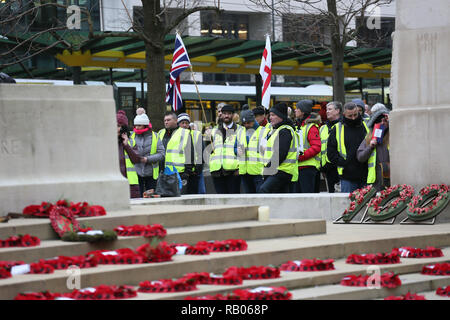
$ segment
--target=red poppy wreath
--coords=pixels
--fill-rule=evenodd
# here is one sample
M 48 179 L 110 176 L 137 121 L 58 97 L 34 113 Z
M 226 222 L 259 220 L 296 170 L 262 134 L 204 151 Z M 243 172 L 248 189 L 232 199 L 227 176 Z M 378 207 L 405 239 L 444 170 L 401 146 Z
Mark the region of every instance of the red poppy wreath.
M 414 221 L 421 221 L 430 219 L 436 216 L 447 206 L 450 201 L 449 191 L 450 187 L 444 184 L 439 185 L 437 184 L 433 184 L 425 187 L 421 189 L 418 196 L 414 196 L 408 206 L 408 218 Z
M 185 278 L 181 278 L 176 280 L 168 279 L 163 279 L 155 281 L 148 281 L 140 282 L 138 292 L 150 293 L 171 292 L 181 292 L 197 290 L 196 284 L 194 280 Z
M 348 275 L 341 280 L 341 285 L 348 286 L 366 287 L 371 276 L 367 275 Z M 401 285 L 401 281 L 398 276 L 390 272 L 388 272 L 381 275 L 379 285 L 382 287 L 391 288 L 395 288 Z
M 138 225 L 126 226 L 122 225 L 118 226 L 114 229 L 118 236 L 136 236 L 153 237 L 164 238 L 168 232 L 164 229 L 162 225 L 158 224 L 154 224 L 152 225 Z
M 245 280 L 265 279 L 276 278 L 280 278 L 280 269 L 278 268 L 267 266 L 269 267 L 263 266 L 253 266 L 248 268 L 242 267 L 231 266 L 222 274 L 225 276 L 238 276 Z
M 25 247 L 38 246 L 40 243 L 40 239 L 37 237 L 27 234 L 24 235 L 12 236 L 7 239 L 3 240 L 0 240 L 0 248 L 13 247 Z
M 344 221 L 348 221 L 352 220 L 355 215 L 369 202 L 372 197 L 376 195 L 376 188 L 373 187 L 373 185 L 368 185 L 368 186 L 358 189 L 349 194 L 350 204 L 348 208 L 343 213 L 342 217 Z
M 440 296 L 450 297 L 450 285 L 448 286 L 444 288 L 445 287 L 440 287 L 436 290 L 436 294 Z
M 424 249 L 411 247 L 403 247 L 399 248 L 399 252 L 401 257 L 404 258 L 425 258 L 438 257 L 442 257 L 443 253 L 441 249 L 429 246 Z
M 450 263 L 436 263 L 438 264 L 427 265 L 423 267 L 421 272 L 422 274 L 431 275 L 450 275 Z
M 334 270 L 335 268 L 333 263 L 334 261 L 333 259 L 329 259 L 323 260 L 316 259 L 308 260 L 310 259 L 305 259 L 300 261 L 296 260 L 292 261 L 288 261 L 280 266 L 280 270 L 285 271 L 319 271 Z
M 379 195 L 370 200 L 368 208 L 368 214 L 370 218 L 374 221 L 381 221 L 389 219 L 395 217 L 403 211 L 407 206 L 411 199 L 414 195 L 414 188 L 409 185 L 404 184 L 402 185 L 395 185 L 390 187 L 385 190 L 381 191 Z
M 390 296 L 383 299 L 386 300 L 426 300 L 425 296 L 420 295 L 416 294 L 413 294 L 409 292 L 404 295 L 398 296 Z
M 211 273 L 203 272 L 198 273 L 189 273 L 183 276 L 183 278 L 193 281 L 197 284 L 218 285 L 239 285 L 243 283 L 241 276 L 235 273 L 226 274 L 218 275 Z
M 359 254 L 352 254 L 347 257 L 346 263 L 353 264 L 395 264 L 400 262 L 399 252 L 397 248 L 395 248 L 389 253 L 364 254 L 357 255 Z

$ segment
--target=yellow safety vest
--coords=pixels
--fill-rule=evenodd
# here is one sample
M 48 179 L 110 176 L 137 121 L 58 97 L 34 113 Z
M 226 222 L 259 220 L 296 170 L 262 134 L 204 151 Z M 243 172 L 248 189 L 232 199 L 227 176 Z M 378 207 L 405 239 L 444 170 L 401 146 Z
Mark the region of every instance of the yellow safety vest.
M 262 175 L 264 167 L 263 160 L 263 156 L 259 153 L 260 145 L 261 141 L 266 138 L 271 130 L 270 128 L 259 126 L 255 132 L 252 135 L 249 140 L 246 156 L 246 166 L 247 174 L 252 175 Z
M 128 154 L 125 151 L 125 159 L 126 163 L 127 177 L 129 181 L 129 184 L 132 185 L 139 184 L 138 181 L 138 177 L 135 168 L 133 164 L 129 158 Z M 151 150 L 150 154 L 156 154 L 157 150 L 157 136 L 152 130 L 152 141 Z M 158 179 L 159 175 L 159 167 L 158 163 L 155 163 L 153 169 L 153 179 Z M 136 146 L 135 145 L 135 132 L 133 132 L 130 137 L 129 140 L 129 145 L 132 147 Z
M 346 152 L 344 136 L 344 126 L 342 122 L 338 122 L 335 126 L 336 126 L 336 132 L 337 150 L 341 157 L 345 160 L 346 160 L 347 156 Z M 343 174 L 343 167 L 339 166 L 337 168 L 339 176 Z M 366 134 L 369 130 L 365 122 L 364 121 L 362 122 L 366 130 Z
M 327 125 L 325 124 L 320 127 L 319 131 L 321 142 L 321 166 L 324 167 L 328 161 L 327 152 L 327 143 L 329 134 L 329 130 Z
M 236 132 L 227 135 L 224 142 L 221 132 L 216 128 L 214 128 L 211 135 L 212 139 L 213 152 L 211 154 L 209 164 L 210 172 L 218 171 L 222 168 L 225 170 L 235 170 L 239 169 L 239 174 L 246 174 L 245 154 L 243 157 L 238 157 L 234 152 L 234 146 L 237 140 L 238 147 L 244 148 L 244 153 L 247 146 L 245 128 L 241 126 L 237 125 Z
M 375 183 L 376 179 L 376 148 L 374 148 L 368 160 L 368 169 L 367 184 L 371 184 Z M 387 146 L 388 150 L 390 149 L 389 145 Z
M 314 126 L 318 127 L 318 125 L 314 123 L 311 123 L 301 126 L 301 129 L 303 133 L 303 147 L 305 151 L 311 147 L 307 138 L 309 131 L 310 130 L 312 126 Z M 298 165 L 301 166 L 315 166 L 319 171 L 320 167 L 321 161 L 319 154 L 318 154 L 313 157 L 304 161 L 299 162 Z
M 194 149 L 194 160 L 193 160 L 196 165 L 202 164 L 202 158 L 203 156 L 202 151 L 203 153 L 202 146 L 202 135 L 200 131 L 196 130 L 191 130 L 190 132 L 193 143 Z M 194 170 L 195 172 L 195 167 Z
M 292 127 L 287 125 L 282 125 L 271 135 L 267 143 L 267 146 L 263 158 L 263 162 L 264 166 L 268 164 L 271 160 L 273 155 L 273 150 L 275 141 L 281 129 L 287 129 L 291 132 L 292 138 L 288 154 L 285 160 L 278 166 L 277 170 L 283 171 L 287 173 L 292 175 L 292 182 L 298 181 L 298 154 L 297 150 L 298 144 L 298 137 L 296 133 Z
M 165 159 L 165 167 L 175 167 L 179 173 L 183 173 L 185 168 L 186 160 L 185 149 L 188 142 L 190 133 L 188 129 L 178 128 L 173 133 L 167 145 Z

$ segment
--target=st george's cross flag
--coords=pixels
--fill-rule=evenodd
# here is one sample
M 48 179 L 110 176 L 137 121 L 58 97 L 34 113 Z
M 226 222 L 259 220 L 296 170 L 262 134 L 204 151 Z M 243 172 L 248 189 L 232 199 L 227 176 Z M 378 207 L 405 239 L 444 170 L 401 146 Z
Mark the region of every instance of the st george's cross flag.
M 180 74 L 191 65 L 186 49 L 179 34 L 177 32 L 175 40 L 175 45 L 171 68 L 170 71 L 170 77 L 167 91 L 166 96 L 166 102 L 172 105 L 173 111 L 176 111 L 182 107 L 182 101 L 180 85 Z
M 262 99 L 261 97 L 262 102 L 262 106 L 267 109 L 270 107 L 271 76 L 272 72 L 272 65 L 271 48 L 270 37 L 268 34 L 266 37 L 266 43 L 265 47 L 261 61 L 260 68 L 259 72 L 262 78 Z

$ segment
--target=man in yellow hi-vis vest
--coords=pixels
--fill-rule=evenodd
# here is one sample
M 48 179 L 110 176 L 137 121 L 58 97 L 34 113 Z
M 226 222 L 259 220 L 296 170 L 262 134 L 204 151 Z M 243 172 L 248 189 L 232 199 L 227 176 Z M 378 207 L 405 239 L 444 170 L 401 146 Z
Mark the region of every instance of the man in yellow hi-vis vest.
M 292 122 L 288 117 L 288 110 L 286 104 L 280 103 L 273 106 L 270 110 L 270 122 L 273 128 L 267 137 L 267 142 L 261 144 L 261 152 L 263 155 L 264 171 L 263 169 L 264 182 L 260 189 L 260 193 L 288 193 L 290 184 L 298 180 L 298 137 L 293 126 Z
M 221 109 L 222 114 L 217 127 L 212 130 L 211 139 L 211 145 L 212 151 L 209 158 L 209 168 L 213 181 L 216 193 L 221 194 L 231 194 L 240 193 L 240 185 L 241 175 L 246 173 L 245 160 L 245 156 L 238 156 L 238 147 L 245 152 L 246 145 L 245 134 L 245 128 L 233 122 L 233 116 L 234 110 L 233 106 L 226 104 Z
M 364 139 L 368 131 L 369 131 L 359 112 L 359 109 L 355 103 L 349 102 L 344 105 L 343 121 L 338 123 L 332 128 L 328 139 L 327 154 L 329 161 L 337 166 L 341 184 L 341 192 L 345 193 L 349 193 L 366 185 L 367 173 L 367 163 L 362 163 L 357 160 L 356 155 L 358 147 Z
M 178 115 L 178 126 L 189 131 L 190 135 L 190 139 L 191 143 L 187 147 L 185 158 L 186 163 L 184 172 L 187 174 L 187 184 L 185 188 L 183 188 L 183 194 L 199 194 L 199 189 L 201 181 L 203 178 L 202 169 L 203 171 L 203 141 L 201 131 L 192 129 L 190 125 L 191 124 L 189 115 L 186 113 L 182 113 Z M 188 168 L 189 170 L 185 169 Z

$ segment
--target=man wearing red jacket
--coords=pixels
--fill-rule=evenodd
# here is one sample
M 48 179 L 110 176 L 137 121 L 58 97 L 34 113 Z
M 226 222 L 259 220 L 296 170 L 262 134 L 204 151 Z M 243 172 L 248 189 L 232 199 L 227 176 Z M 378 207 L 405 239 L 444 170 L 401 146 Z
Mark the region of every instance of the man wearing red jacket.
M 320 178 L 319 173 L 321 158 L 320 160 L 321 143 L 319 131 L 319 127 L 321 123 L 321 118 L 319 114 L 311 112 L 314 104 L 312 100 L 302 100 L 297 103 L 295 111 L 297 130 L 301 130 L 302 135 L 300 137 L 303 142 L 303 153 L 300 154 L 298 159 L 299 163 L 299 177 L 298 181 L 294 187 L 294 192 L 301 193 L 318 193 L 319 191 Z

